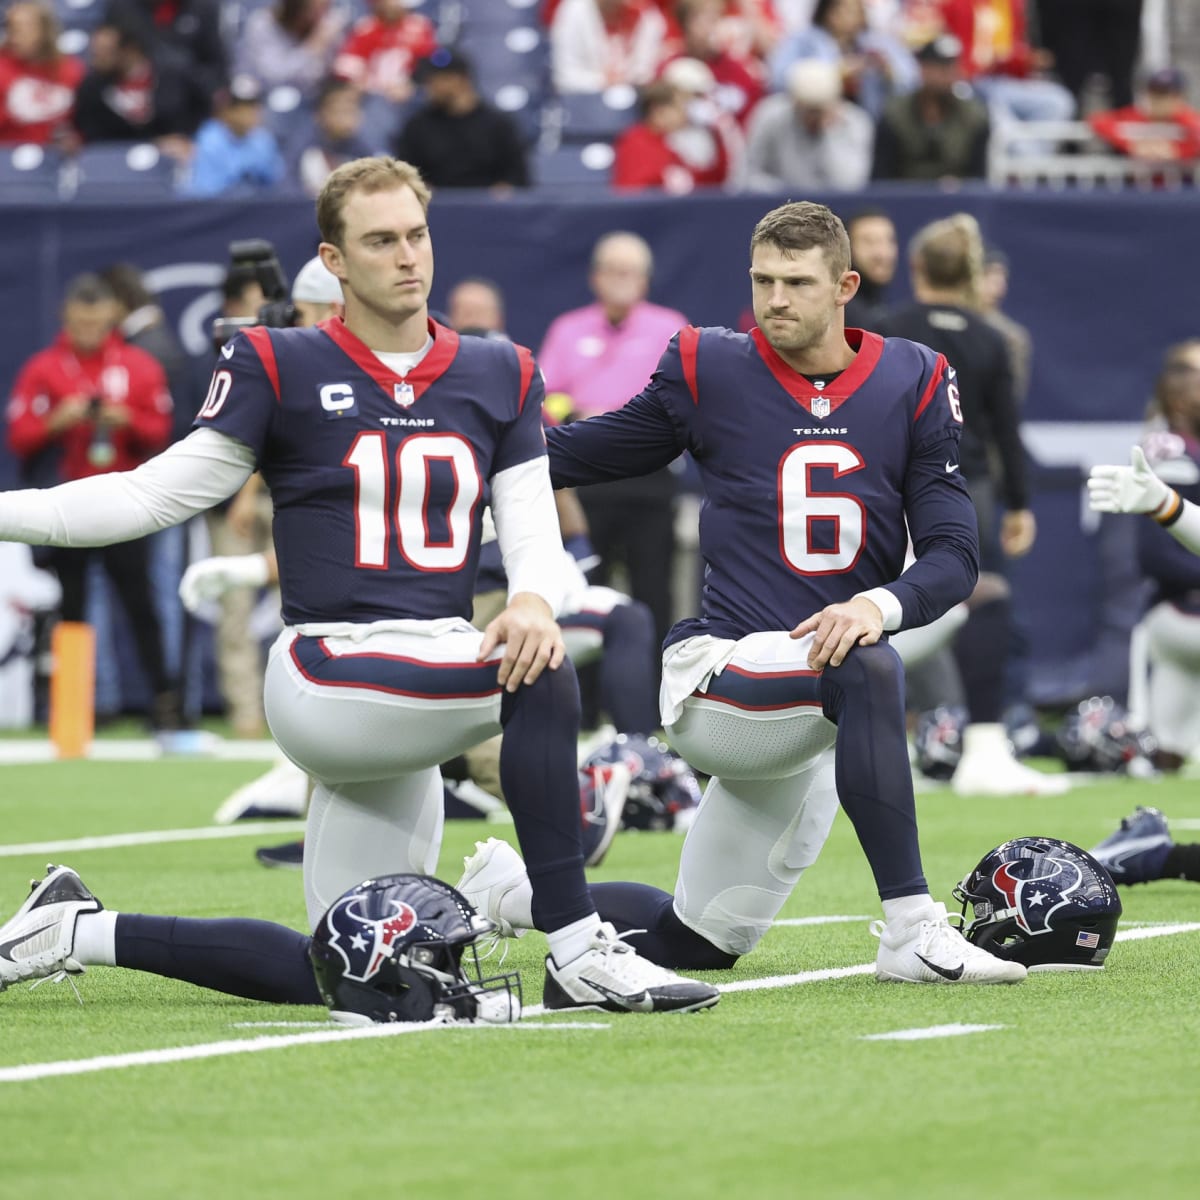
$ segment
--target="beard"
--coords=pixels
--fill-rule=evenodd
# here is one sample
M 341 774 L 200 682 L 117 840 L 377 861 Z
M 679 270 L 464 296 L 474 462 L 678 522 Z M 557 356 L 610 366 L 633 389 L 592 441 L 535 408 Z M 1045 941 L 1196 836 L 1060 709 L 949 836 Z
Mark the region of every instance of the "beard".
M 759 320 L 759 325 L 766 340 L 777 351 L 789 353 L 797 353 L 806 351 L 821 342 L 828 329 L 828 323 L 813 319 L 793 318 L 783 322 L 771 323 L 770 314 L 764 314 Z

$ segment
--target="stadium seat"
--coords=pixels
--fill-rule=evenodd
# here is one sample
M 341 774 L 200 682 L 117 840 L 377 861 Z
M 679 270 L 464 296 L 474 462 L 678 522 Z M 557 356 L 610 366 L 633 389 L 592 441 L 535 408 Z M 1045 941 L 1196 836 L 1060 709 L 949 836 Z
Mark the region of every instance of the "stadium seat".
M 407 119 L 423 102 L 423 98 L 418 94 L 409 101 L 399 104 L 382 95 L 366 94 L 362 97 L 362 117 L 361 136 L 373 149 L 390 150 L 394 137 Z
M 298 88 L 287 84 L 274 87 L 267 92 L 263 109 L 263 124 L 275 137 L 280 147 L 291 147 L 299 135 L 306 135 L 312 120 L 312 108 Z
M 558 97 L 553 103 L 560 123 L 562 141 L 572 143 L 580 143 L 598 140 L 614 140 L 619 134 L 636 120 L 636 93 L 631 86 L 614 86 L 599 94 L 571 94 Z
M 100 23 L 106 6 L 105 0 L 53 0 L 52 6 L 63 30 L 74 31 L 90 31 Z
M 26 203 L 56 199 L 59 193 L 59 178 L 62 159 L 58 153 L 33 144 L 4 147 L 0 152 L 0 196 L 9 201 Z
M 75 198 L 93 200 L 119 200 L 134 196 L 140 199 L 162 199 L 174 194 L 178 168 L 174 160 L 164 155 L 151 143 L 97 143 L 84 146 L 63 174 L 68 183 L 64 190 Z
M 530 165 L 534 183 L 538 188 L 560 191 L 567 189 L 592 192 L 608 190 L 614 153 L 611 145 L 605 142 L 595 142 L 585 145 L 564 145 L 553 151 L 539 151 L 531 156 Z
M 540 0 L 461 0 L 464 28 L 474 33 L 484 31 L 496 35 L 502 35 L 510 30 L 525 27 L 539 29 Z

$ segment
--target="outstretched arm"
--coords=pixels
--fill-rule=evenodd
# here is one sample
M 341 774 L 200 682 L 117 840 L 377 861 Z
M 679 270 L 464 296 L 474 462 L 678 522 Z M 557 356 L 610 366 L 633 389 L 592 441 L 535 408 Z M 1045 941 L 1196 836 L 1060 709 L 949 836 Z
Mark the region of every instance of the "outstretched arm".
M 1113 513 L 1138 513 L 1150 516 L 1193 554 L 1200 555 L 1200 507 L 1181 498 L 1176 491 L 1159 478 L 1150 467 L 1141 448 L 1136 446 L 1131 449 L 1131 466 L 1102 465 L 1093 467 L 1088 480 L 1089 504 L 1093 511 Z
M 210 429 L 200 429 L 132 471 L 94 476 L 47 489 L 34 489 L 0 493 L 0 540 L 67 547 L 101 546 L 132 540 L 180 523 L 238 492 L 254 470 L 254 453 L 239 441 Z

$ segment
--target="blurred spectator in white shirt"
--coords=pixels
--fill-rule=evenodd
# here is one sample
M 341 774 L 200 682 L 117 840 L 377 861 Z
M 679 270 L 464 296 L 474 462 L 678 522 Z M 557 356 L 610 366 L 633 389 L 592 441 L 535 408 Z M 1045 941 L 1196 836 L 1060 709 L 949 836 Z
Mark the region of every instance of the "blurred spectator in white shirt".
M 746 160 L 746 187 L 757 190 L 853 190 L 863 187 L 869 178 L 872 160 L 874 129 L 871 119 L 862 109 L 842 98 L 840 76 L 836 64 L 807 58 L 793 64 L 788 75 L 788 92 L 767 97 L 757 108 L 750 122 Z
M 550 28 L 553 82 L 559 93 L 598 93 L 613 85 L 624 84 L 640 87 L 653 79 L 664 49 L 666 23 L 659 9 L 649 0 L 563 0 L 555 12 Z

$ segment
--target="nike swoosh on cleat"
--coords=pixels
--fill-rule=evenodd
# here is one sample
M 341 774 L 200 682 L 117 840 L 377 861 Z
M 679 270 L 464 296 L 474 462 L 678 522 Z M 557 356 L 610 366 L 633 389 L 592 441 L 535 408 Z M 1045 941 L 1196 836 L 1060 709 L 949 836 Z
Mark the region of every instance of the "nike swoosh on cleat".
M 0 943 L 0 958 L 11 957 L 9 952 L 18 946 L 30 940 L 39 934 L 54 927 L 57 922 L 51 922 L 50 924 L 34 931 L 24 934 L 20 937 L 4 943 Z
M 623 1009 L 635 1012 L 648 1012 L 654 1010 L 654 1001 L 648 991 L 644 991 L 636 996 L 622 995 L 602 985 L 588 980 L 588 985 L 608 998 Z
M 951 969 L 944 968 L 930 961 L 917 952 L 916 957 L 930 969 L 936 973 L 949 981 L 958 981 L 963 976 L 965 964 L 960 964 L 958 967 Z

